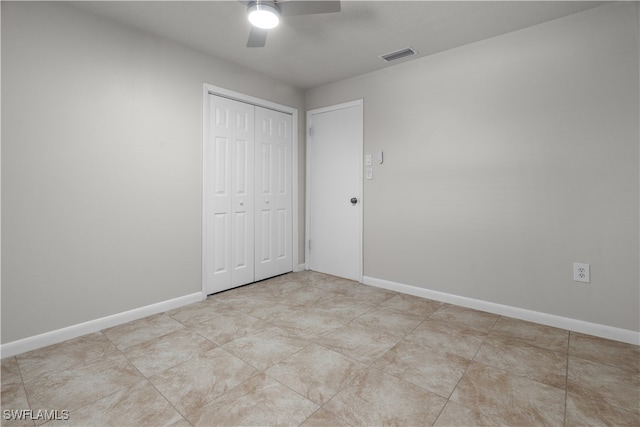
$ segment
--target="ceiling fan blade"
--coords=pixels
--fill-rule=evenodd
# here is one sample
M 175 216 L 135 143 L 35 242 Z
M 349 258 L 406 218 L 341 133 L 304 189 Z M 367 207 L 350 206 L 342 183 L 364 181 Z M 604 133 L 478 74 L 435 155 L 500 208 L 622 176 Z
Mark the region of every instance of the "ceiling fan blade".
M 252 26 L 247 44 L 247 47 L 253 48 L 254 47 L 264 47 L 266 43 L 267 33 L 268 35 L 268 30 L 258 28 Z
M 290 16 L 314 14 L 339 12 L 341 9 L 340 1 L 327 0 L 305 1 L 298 1 L 292 0 L 288 1 L 278 2 L 277 4 L 281 11 L 282 16 Z

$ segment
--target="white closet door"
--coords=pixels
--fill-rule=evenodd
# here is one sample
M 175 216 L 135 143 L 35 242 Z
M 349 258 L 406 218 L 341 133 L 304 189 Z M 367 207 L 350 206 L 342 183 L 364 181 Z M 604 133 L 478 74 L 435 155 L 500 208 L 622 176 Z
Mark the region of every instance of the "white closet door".
M 256 121 L 256 212 L 255 235 L 255 281 L 292 271 L 293 267 L 292 246 L 292 161 L 291 157 L 292 147 L 292 119 L 291 115 L 259 107 L 255 108 Z
M 206 240 L 204 246 L 206 261 L 206 293 L 212 293 L 249 283 L 254 282 L 254 207 L 254 106 L 210 94 L 209 136 L 204 148 L 205 164 L 204 173 L 205 231 L 204 235 Z

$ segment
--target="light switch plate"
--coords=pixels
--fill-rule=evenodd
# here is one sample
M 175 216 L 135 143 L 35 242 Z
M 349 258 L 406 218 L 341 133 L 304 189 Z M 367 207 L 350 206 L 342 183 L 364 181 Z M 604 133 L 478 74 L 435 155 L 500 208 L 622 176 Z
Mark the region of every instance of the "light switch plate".
M 367 167 L 366 170 L 366 179 L 371 180 L 373 179 L 373 168 L 371 167 Z
M 365 157 L 365 165 L 367 166 L 371 166 L 372 164 L 372 158 L 371 154 L 366 154 Z

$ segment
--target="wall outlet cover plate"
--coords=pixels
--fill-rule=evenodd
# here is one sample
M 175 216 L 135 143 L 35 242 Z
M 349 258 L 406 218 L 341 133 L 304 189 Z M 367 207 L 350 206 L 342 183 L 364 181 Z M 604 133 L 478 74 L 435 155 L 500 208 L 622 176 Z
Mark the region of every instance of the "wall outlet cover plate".
M 590 265 L 583 263 L 573 263 L 573 280 L 578 282 L 590 283 Z

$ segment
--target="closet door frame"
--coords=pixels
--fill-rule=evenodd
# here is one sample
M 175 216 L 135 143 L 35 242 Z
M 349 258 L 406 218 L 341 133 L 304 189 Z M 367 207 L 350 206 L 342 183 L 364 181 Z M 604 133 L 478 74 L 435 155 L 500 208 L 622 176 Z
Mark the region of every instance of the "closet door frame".
M 291 174 L 292 180 L 292 265 L 293 271 L 300 271 L 304 269 L 299 260 L 299 234 L 298 230 L 299 224 L 299 204 L 298 191 L 299 187 L 298 180 L 299 174 L 298 151 L 298 109 L 223 88 L 205 83 L 203 87 L 203 110 L 202 171 L 202 216 L 201 220 L 202 266 L 201 290 L 203 297 L 207 296 L 206 282 L 207 274 L 207 252 L 205 230 L 206 207 L 205 198 L 206 193 L 205 170 L 207 166 L 204 151 L 209 134 L 209 119 L 210 108 L 209 95 L 214 95 L 285 113 L 292 116 Z

